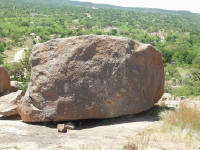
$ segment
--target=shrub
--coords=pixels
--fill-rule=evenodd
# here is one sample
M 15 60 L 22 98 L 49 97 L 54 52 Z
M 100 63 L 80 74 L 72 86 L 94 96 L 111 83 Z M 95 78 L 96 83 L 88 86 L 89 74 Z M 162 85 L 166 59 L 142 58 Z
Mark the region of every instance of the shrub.
M 172 58 L 172 60 L 178 64 L 185 64 L 183 63 L 188 64 L 192 64 L 193 59 L 196 57 L 196 53 L 192 52 L 194 51 L 182 50 L 177 50 L 174 54 Z
M 169 50 L 161 49 L 162 56 L 165 64 L 168 63 L 172 63 L 172 58 L 175 52 L 173 50 Z
M 5 55 L 3 54 L 5 47 L 5 43 L 4 43 L 0 41 L 0 64 L 3 64 L 3 60 L 5 57 Z
M 119 32 L 115 29 L 111 29 L 109 33 L 109 35 L 117 35 L 117 32 Z
M 166 80 L 171 80 L 173 78 L 177 79 L 181 79 L 181 75 L 180 74 L 174 65 L 167 65 L 165 68 L 165 76 Z
M 182 95 L 187 96 L 198 96 L 200 92 L 200 84 L 199 82 L 197 83 L 191 83 L 191 85 L 188 85 L 188 84 L 181 87 L 176 88 L 172 88 L 171 90 L 171 94 L 175 96 L 184 96 Z
M 5 67 L 7 68 L 9 75 L 10 75 L 12 80 L 23 82 L 24 76 L 24 69 L 22 63 L 13 63 L 11 64 L 6 64 Z
M 182 84 L 183 86 L 177 88 L 173 88 L 171 89 L 171 93 L 175 96 L 198 96 L 200 92 L 200 71 L 197 69 L 190 69 L 190 72 L 187 74 L 187 78 L 184 78 L 183 82 L 182 80 Z
M 194 66 L 198 68 L 200 68 L 200 56 L 197 56 L 192 62 L 193 66 Z

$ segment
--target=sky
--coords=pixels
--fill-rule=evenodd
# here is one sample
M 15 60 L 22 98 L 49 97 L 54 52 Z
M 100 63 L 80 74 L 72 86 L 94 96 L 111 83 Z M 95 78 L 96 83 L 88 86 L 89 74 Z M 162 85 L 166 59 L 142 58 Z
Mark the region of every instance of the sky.
M 196 13 L 200 13 L 200 1 L 198 0 L 74 0 L 77 1 L 85 1 L 89 2 L 98 3 L 110 4 L 119 6 L 130 7 L 137 7 L 154 8 L 158 8 L 170 10 L 187 10 Z

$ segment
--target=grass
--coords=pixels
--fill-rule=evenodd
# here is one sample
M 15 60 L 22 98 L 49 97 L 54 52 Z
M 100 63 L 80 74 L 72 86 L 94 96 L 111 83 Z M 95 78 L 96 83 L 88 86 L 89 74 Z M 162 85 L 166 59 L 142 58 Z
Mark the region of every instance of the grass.
M 151 139 L 150 134 L 149 134 L 145 132 L 139 132 L 135 137 L 128 139 L 132 141 L 130 142 L 123 147 L 123 150 L 147 150 L 149 146 L 150 140 Z
M 178 108 L 176 109 L 170 109 L 163 105 L 164 106 L 156 106 L 149 112 L 155 116 L 159 116 L 160 120 L 147 128 L 143 130 L 136 135 L 127 139 L 129 139 L 129 143 L 125 145 L 123 150 L 151 150 L 155 148 L 172 149 L 178 149 L 199 150 L 200 148 L 200 108 L 196 105 L 192 104 L 189 102 L 182 102 Z
M 0 150 L 13 149 L 20 150 L 22 149 L 17 146 L 12 146 L 14 147 L 6 147 L 0 148 Z
M 191 106 L 191 104 L 185 103 L 181 103 L 178 109 L 177 109 L 173 111 L 165 111 L 160 114 L 160 117 L 164 122 L 172 125 L 181 127 L 182 129 L 186 128 L 190 128 L 195 130 L 199 130 L 200 128 L 200 108 L 199 108 L 196 106 Z
M 200 140 L 200 133 L 199 131 L 197 132 L 191 128 L 182 128 L 179 126 L 175 126 L 171 124 L 168 123 L 164 123 L 160 128 L 160 134 L 161 132 L 164 136 L 168 136 L 168 138 L 176 143 L 182 143 L 182 145 L 188 149 L 195 150 L 199 150 Z
M 182 138 L 183 142 L 185 143 L 187 147 L 195 146 L 196 143 L 200 144 L 200 108 L 197 106 L 196 105 L 184 102 L 182 102 L 179 107 L 176 110 L 172 111 L 165 111 L 160 114 L 160 117 L 163 122 L 162 131 L 165 132 L 172 132 L 175 136 L 179 137 L 178 136 Z

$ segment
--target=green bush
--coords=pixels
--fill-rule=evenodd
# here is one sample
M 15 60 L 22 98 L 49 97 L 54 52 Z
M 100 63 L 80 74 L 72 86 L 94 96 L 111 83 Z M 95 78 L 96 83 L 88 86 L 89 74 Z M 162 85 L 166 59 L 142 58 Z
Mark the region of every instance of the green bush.
M 163 59 L 165 64 L 168 63 L 172 63 L 172 58 L 174 54 L 174 51 L 172 50 L 167 50 L 161 49 Z
M 199 68 L 200 68 L 200 56 L 197 56 L 192 62 L 193 66 Z
M 5 44 L 2 42 L 0 42 L 0 65 L 3 64 L 3 60 L 5 57 L 3 53 L 5 48 Z
M 173 88 L 171 89 L 171 93 L 175 96 L 198 96 L 200 92 L 200 71 L 197 69 L 193 70 L 190 70 L 190 73 L 186 76 L 189 76 L 183 80 L 183 86 L 177 88 Z
M 172 95 L 177 96 L 184 96 L 182 95 L 187 96 L 198 96 L 200 92 L 200 86 L 195 84 L 192 86 L 188 86 L 188 85 L 181 87 L 172 89 L 171 91 Z
M 175 79 L 181 80 L 181 76 L 177 69 L 176 70 L 176 66 L 174 65 L 166 65 L 165 68 L 165 78 L 166 80 L 170 80 L 174 78 Z
M 115 29 L 111 29 L 109 33 L 109 35 L 117 35 L 117 32 L 119 32 Z
M 192 64 L 193 59 L 197 56 L 196 55 L 194 52 L 185 50 L 177 50 L 174 54 L 172 58 L 172 60 L 178 64 L 185 64 L 183 63 L 188 64 Z

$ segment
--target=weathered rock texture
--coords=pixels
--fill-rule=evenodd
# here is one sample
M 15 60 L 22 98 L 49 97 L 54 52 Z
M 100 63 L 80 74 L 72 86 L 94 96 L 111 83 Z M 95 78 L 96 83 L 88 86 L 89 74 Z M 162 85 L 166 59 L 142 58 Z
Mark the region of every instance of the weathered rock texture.
M 0 95 L 2 95 L 2 94 L 10 91 L 11 89 L 10 82 L 10 78 L 6 70 L 4 69 L 6 68 L 0 67 Z
M 163 93 L 164 83 L 164 68 L 161 53 L 150 45 L 146 45 L 133 41 L 127 39 L 114 37 L 89 35 L 89 36 L 74 37 L 66 39 L 55 39 L 42 44 L 38 44 L 33 48 L 31 57 L 32 71 L 30 84 L 25 96 L 18 107 L 21 117 L 24 121 L 29 122 L 55 121 L 84 119 L 101 118 L 107 118 L 116 117 L 129 114 L 133 114 L 141 112 L 151 108 L 161 97 Z
M 7 95 L 5 95 L 1 97 L 0 98 L 0 114 L 6 117 L 14 116 L 18 115 L 17 106 L 18 101 L 22 98 L 23 95 L 24 97 L 24 92 L 20 90 L 19 91 L 11 93 Z

